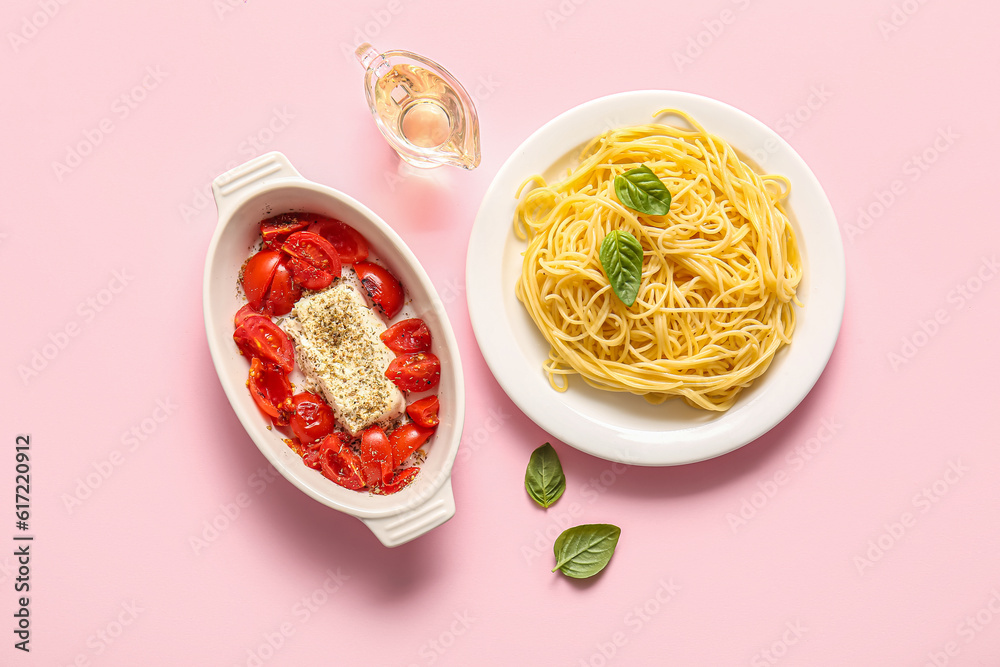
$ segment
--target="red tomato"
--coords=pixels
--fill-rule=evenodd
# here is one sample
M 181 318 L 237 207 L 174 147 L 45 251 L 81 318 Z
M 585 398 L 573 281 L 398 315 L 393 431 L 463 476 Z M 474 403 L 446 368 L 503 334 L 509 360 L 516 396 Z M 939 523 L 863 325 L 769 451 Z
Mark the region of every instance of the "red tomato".
M 311 218 L 304 214 L 292 213 L 285 213 L 260 221 L 260 230 L 264 248 L 277 250 L 288 236 L 292 233 L 306 229 L 312 222 Z
M 342 262 L 346 264 L 352 264 L 365 260 L 369 253 L 369 247 L 365 238 L 353 228 L 338 220 L 321 216 L 315 216 L 315 220 L 309 227 L 307 231 L 319 234 L 333 245 L 336 249 Z
M 395 467 L 400 466 L 414 452 L 434 434 L 434 428 L 425 428 L 416 424 L 404 424 L 396 428 L 389 437 L 392 444 L 392 459 Z
M 400 282 L 386 269 L 379 265 L 368 262 L 360 262 L 355 265 L 355 270 L 360 279 L 363 286 L 375 305 L 381 309 L 389 319 L 393 317 L 402 309 L 404 298 L 404 291 Z
M 290 270 L 287 265 L 286 261 L 280 261 L 278 265 L 270 288 L 264 301 L 262 312 L 267 315 L 278 316 L 287 314 L 301 295 L 301 288 L 294 281 Z
M 434 354 L 427 352 L 417 352 L 397 356 L 390 364 L 385 372 L 385 376 L 392 381 L 401 389 L 405 391 L 425 391 L 437 385 L 440 379 L 440 360 Z
M 383 495 L 394 494 L 412 483 L 420 468 L 418 467 L 411 467 L 398 472 L 389 483 L 385 484 L 381 487 L 372 489 L 372 493 Z
M 363 467 L 364 478 L 368 486 L 379 486 L 391 481 L 393 468 L 393 451 L 390 441 L 383 428 L 377 425 L 373 425 L 362 432 L 360 450 L 360 456 Z
M 321 452 L 317 443 L 313 443 L 313 446 L 303 446 L 303 450 L 301 454 L 304 464 L 308 467 L 315 470 L 322 471 Z
M 294 412 L 291 416 L 290 423 L 292 430 L 301 443 L 309 444 L 321 439 L 333 432 L 335 422 L 333 410 L 320 396 L 310 392 L 303 392 L 292 396 Z
M 322 440 L 318 440 L 308 443 L 301 443 L 299 439 L 294 437 L 285 440 L 294 451 L 301 456 L 305 465 L 310 468 L 320 471 L 322 470 L 320 458 Z
M 407 406 L 406 411 L 415 424 L 427 428 L 435 428 L 440 422 L 438 414 L 439 410 L 439 401 L 437 396 L 430 396 L 419 400 Z
M 244 318 L 242 323 L 237 328 L 233 337 L 242 354 L 251 358 L 256 357 L 287 374 L 294 369 L 294 347 L 287 334 L 265 316 L 253 314 Z
M 287 258 L 288 266 L 292 274 L 293 280 L 299 285 L 305 288 L 313 290 L 318 290 L 323 289 L 332 283 L 334 276 L 322 270 L 307 262 L 294 257 Z
M 290 256 L 289 264 L 296 282 L 309 289 L 316 290 L 326 288 L 336 277 L 340 277 L 342 268 L 340 257 L 333 245 L 317 234 L 308 231 L 292 233 L 282 245 L 282 250 Z
M 279 252 L 271 250 L 264 250 L 253 255 L 244 266 L 242 281 L 243 288 L 249 304 L 252 309 L 259 312 L 261 308 L 273 281 L 281 256 Z
M 430 350 L 431 344 L 431 335 L 429 329 L 422 320 L 415 318 L 409 318 L 401 321 L 390 327 L 379 336 L 386 346 L 396 354 L 424 351 Z
M 237 328 L 241 325 L 246 318 L 252 315 L 259 315 L 259 313 L 251 308 L 249 304 L 246 304 L 237 312 L 234 318 L 234 323 Z
M 258 357 L 254 357 L 251 362 L 248 384 L 252 396 L 257 404 L 272 420 L 277 425 L 286 425 L 293 411 L 291 386 L 287 376 L 282 371 L 267 368 Z
M 354 490 L 359 490 L 365 487 L 365 482 L 362 472 L 362 463 L 359 457 L 348 447 L 344 445 L 343 436 L 338 433 L 332 433 L 321 441 L 319 458 L 322 472 L 327 478 L 341 486 Z

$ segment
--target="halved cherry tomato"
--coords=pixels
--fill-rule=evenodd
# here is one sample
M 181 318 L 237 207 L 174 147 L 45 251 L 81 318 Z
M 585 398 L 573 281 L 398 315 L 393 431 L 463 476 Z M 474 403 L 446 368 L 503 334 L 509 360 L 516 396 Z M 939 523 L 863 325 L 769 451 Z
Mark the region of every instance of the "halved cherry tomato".
M 322 474 L 339 485 L 352 490 L 359 490 L 365 487 L 365 482 L 362 471 L 362 463 L 359 457 L 348 447 L 344 443 L 343 436 L 338 433 L 332 433 L 321 441 L 319 458 Z
M 333 410 L 320 396 L 310 392 L 303 392 L 292 396 L 294 412 L 291 416 L 290 423 L 293 432 L 302 443 L 312 443 L 330 434 L 334 430 L 335 422 Z
M 253 255 L 247 262 L 243 270 L 242 285 L 250 307 L 254 310 L 260 312 L 265 298 L 272 284 L 281 256 L 279 252 L 272 250 L 263 250 Z
M 364 477 L 367 485 L 372 487 L 381 485 L 391 481 L 394 461 L 393 450 L 389 438 L 381 426 L 373 425 L 363 431 L 359 450 L 363 468 Z
M 365 238 L 353 228 L 338 220 L 321 216 L 315 216 L 315 221 L 309 226 L 308 231 L 318 234 L 327 240 L 336 248 L 341 260 L 345 264 L 352 264 L 365 260 L 369 253 L 369 247 Z
M 289 264 L 296 282 L 309 289 L 318 290 L 327 287 L 335 278 L 340 277 L 342 265 L 339 255 L 333 245 L 317 234 L 307 231 L 290 234 L 282 246 L 282 250 L 290 256 Z
M 257 314 L 253 314 L 244 318 L 242 323 L 237 327 L 233 337 L 242 354 L 251 358 L 256 357 L 288 374 L 294 369 L 294 347 L 287 334 L 268 318 Z
M 238 328 L 248 316 L 254 315 L 255 316 L 260 315 L 260 313 L 252 309 L 249 304 L 245 304 L 236 314 L 234 318 L 235 326 Z
M 392 448 L 392 458 L 395 468 L 400 465 L 434 433 L 434 428 L 426 428 L 413 423 L 406 423 L 393 430 L 390 436 L 390 440 Z
M 259 407 L 268 415 L 276 425 L 286 425 L 294 409 L 292 403 L 292 391 L 287 375 L 280 371 L 269 368 L 258 358 L 254 357 L 251 362 L 248 384 L 252 396 Z
M 355 270 L 361 281 L 362 285 L 375 305 L 381 309 L 389 319 L 393 317 L 402 309 L 404 298 L 404 291 L 400 282 L 386 269 L 379 265 L 368 262 L 360 262 L 355 265 Z
M 267 315 L 276 316 L 284 315 L 290 312 L 295 303 L 301 295 L 301 288 L 294 281 L 290 270 L 284 259 L 279 262 L 270 288 L 264 301 L 261 312 Z
M 260 221 L 260 231 L 263 242 L 263 247 L 267 249 L 279 249 L 286 238 L 294 232 L 305 230 L 312 222 L 311 217 L 304 214 L 292 213 L 285 213 Z
M 406 411 L 415 424 L 427 428 L 435 428 L 440 422 L 438 414 L 439 410 L 439 399 L 435 396 L 430 396 L 419 400 L 407 406 Z
M 417 352 L 397 356 L 389 365 L 384 375 L 404 391 L 425 391 L 437 385 L 440 379 L 440 361 L 437 356 L 429 352 Z
M 303 462 L 307 467 L 315 470 L 322 471 L 321 454 L 319 447 L 319 441 L 318 441 L 309 446 L 303 446 L 302 456 Z
M 306 466 L 315 470 L 322 471 L 322 467 L 320 457 L 322 440 L 317 440 L 310 443 L 301 443 L 296 436 L 286 441 L 302 458 Z
M 296 283 L 308 289 L 315 290 L 323 289 L 332 283 L 334 276 L 331 274 L 322 270 L 307 262 L 294 257 L 287 257 L 288 266 L 291 271 L 293 279 Z
M 372 492 L 376 494 L 386 495 L 394 494 L 412 483 L 420 469 L 419 467 L 411 467 L 398 472 L 389 483 L 385 484 L 381 487 L 373 488 Z
M 380 334 L 380 338 L 386 346 L 396 354 L 426 351 L 431 349 L 431 335 L 429 329 L 421 319 L 415 318 L 409 318 L 401 321 L 393 325 Z

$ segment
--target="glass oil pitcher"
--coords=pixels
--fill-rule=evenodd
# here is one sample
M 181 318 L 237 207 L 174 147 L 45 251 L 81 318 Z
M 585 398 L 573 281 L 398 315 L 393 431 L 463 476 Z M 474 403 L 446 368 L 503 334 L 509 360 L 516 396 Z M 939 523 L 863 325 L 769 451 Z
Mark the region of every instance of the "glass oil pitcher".
M 379 53 L 367 42 L 356 48 L 356 55 L 366 70 L 364 83 L 368 103 L 380 131 L 403 160 L 418 167 L 431 167 L 448 164 L 471 170 L 480 164 L 479 121 L 473 101 L 463 86 L 446 70 L 437 63 L 412 52 L 397 50 Z

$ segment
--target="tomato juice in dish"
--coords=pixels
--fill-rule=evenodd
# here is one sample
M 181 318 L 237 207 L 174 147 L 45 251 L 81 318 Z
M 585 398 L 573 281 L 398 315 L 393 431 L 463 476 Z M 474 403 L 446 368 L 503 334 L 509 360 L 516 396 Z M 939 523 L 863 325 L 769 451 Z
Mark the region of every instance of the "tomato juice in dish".
M 407 463 L 437 428 L 439 404 L 436 395 L 409 396 L 434 390 L 440 378 L 440 362 L 431 351 L 431 333 L 420 318 L 402 318 L 387 328 L 386 322 L 402 313 L 406 290 L 390 270 L 369 259 L 368 243 L 360 233 L 338 220 L 310 213 L 286 213 L 260 221 L 261 248 L 248 259 L 239 278 L 248 303 L 236 313 L 234 341 L 250 364 L 247 386 L 258 407 L 289 437 L 284 440 L 302 458 L 303 463 L 343 487 L 380 494 L 393 494 L 412 482 L 420 468 Z M 292 380 L 301 386 L 295 391 Z

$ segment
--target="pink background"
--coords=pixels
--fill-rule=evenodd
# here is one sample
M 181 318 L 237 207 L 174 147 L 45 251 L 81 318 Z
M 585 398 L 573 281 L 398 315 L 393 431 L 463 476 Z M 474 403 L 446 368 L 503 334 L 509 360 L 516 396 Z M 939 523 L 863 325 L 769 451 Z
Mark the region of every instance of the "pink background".
M 4 312 L 0 471 L 6 504 L 0 563 L 0 664 L 9 665 L 745 665 L 1000 665 L 1000 550 L 997 427 L 997 205 L 998 11 L 975 2 L 734 0 L 633 3 L 512 0 L 495 6 L 451 0 L 104 2 L 9 0 L 0 8 L 3 208 L 0 239 Z M 646 88 L 680 89 L 717 98 L 755 115 L 791 142 L 822 181 L 841 223 L 848 270 L 847 306 L 839 345 L 816 388 L 787 420 L 753 444 L 716 460 L 667 470 L 613 466 L 555 441 L 570 483 L 563 499 L 546 512 L 532 505 L 521 485 L 529 452 L 550 438 L 512 406 L 483 362 L 469 323 L 464 282 L 466 244 L 480 199 L 501 163 L 528 134 L 565 109 L 607 93 Z M 230 410 L 208 355 L 201 314 L 201 269 L 217 217 L 207 184 L 228 167 L 269 150 L 282 150 L 304 176 L 355 195 L 393 225 L 420 258 L 443 296 L 460 344 L 468 390 L 465 434 L 453 477 L 458 513 L 450 522 L 400 549 L 385 549 L 359 521 L 321 506 L 273 474 Z M 473 173 L 441 168 L 421 178 L 399 170 L 363 103 L 360 67 L 341 52 L 361 40 L 422 53 L 445 64 L 476 97 L 482 125 L 483 162 Z M 32 435 L 31 654 L 14 650 L 14 438 Z M 618 552 L 602 576 L 580 583 L 552 574 L 551 542 L 565 524 L 612 522 L 623 527 Z

